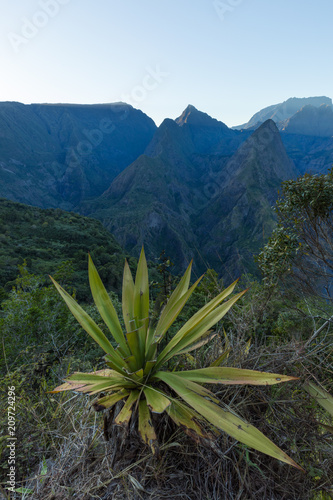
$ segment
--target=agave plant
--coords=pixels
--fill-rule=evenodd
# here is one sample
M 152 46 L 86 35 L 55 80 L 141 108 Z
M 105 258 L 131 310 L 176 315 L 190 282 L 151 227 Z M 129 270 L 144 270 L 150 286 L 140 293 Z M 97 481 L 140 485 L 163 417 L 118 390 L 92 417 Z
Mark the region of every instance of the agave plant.
M 212 435 L 206 429 L 211 428 L 224 431 L 242 443 L 296 467 L 300 468 L 291 458 L 257 429 L 230 411 L 219 406 L 219 401 L 205 385 L 212 384 L 235 385 L 239 384 L 270 385 L 295 380 L 295 377 L 257 371 L 212 365 L 206 368 L 184 371 L 169 371 L 165 368 L 168 361 L 175 357 L 194 350 L 209 341 L 212 328 L 245 292 L 241 292 L 224 301 L 234 290 L 237 280 L 204 306 L 187 321 L 170 340 L 166 342 L 166 335 L 200 281 L 202 276 L 190 287 L 191 262 L 154 325 L 149 319 L 149 291 L 147 262 L 142 248 L 134 282 L 127 260 L 124 267 L 122 298 L 122 308 L 126 333 L 123 332 L 115 309 L 89 255 L 89 281 L 95 303 L 113 338 L 113 345 L 93 320 L 61 286 L 53 280 L 57 289 L 76 319 L 105 352 L 106 368 L 92 373 L 74 373 L 61 385 L 52 392 L 72 390 L 93 395 L 103 393 L 93 404 L 98 411 L 110 408 L 122 399 L 125 403 L 115 419 L 115 423 L 127 427 L 133 414 L 137 413 L 138 430 L 143 440 L 155 453 L 158 447 L 156 433 L 152 423 L 151 412 L 159 414 L 166 412 L 172 420 L 189 434 L 205 440 Z

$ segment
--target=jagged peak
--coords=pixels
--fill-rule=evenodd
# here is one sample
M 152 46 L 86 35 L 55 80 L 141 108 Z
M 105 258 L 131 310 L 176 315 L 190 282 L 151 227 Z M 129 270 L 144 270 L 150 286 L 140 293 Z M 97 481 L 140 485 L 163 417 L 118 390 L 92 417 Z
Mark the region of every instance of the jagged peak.
M 213 118 L 205 112 L 200 111 L 196 108 L 193 105 L 189 104 L 178 118 L 175 119 L 175 121 L 179 126 L 183 126 L 185 124 L 200 126 L 221 127 L 228 129 L 228 128 L 224 123 Z

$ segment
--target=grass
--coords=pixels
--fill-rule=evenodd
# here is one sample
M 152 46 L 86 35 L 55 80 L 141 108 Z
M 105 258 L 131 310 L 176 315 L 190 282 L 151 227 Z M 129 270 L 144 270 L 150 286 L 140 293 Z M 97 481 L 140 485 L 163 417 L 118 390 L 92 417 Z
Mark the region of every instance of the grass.
M 306 474 L 248 448 L 222 433 L 216 439 L 214 447 L 207 447 L 205 443 L 197 443 L 180 431 L 166 417 L 154 416 L 161 446 L 158 456 L 153 457 L 149 449 L 143 446 L 131 425 L 129 435 L 116 425 L 111 426 L 111 436 L 106 440 L 103 431 L 105 416 L 90 409 L 91 398 L 79 395 L 58 395 L 51 398 L 44 393 L 43 404 L 29 410 L 35 413 L 33 421 L 40 431 L 39 437 L 35 435 L 32 452 L 39 459 L 27 477 L 22 476 L 22 485 L 33 492 L 24 498 L 38 500 L 58 500 L 76 498 L 83 500 L 98 499 L 136 500 L 172 498 L 197 500 L 202 499 L 239 499 L 314 500 L 333 498 L 331 479 L 333 475 L 333 438 L 317 422 L 332 424 L 330 418 L 302 388 L 302 381 L 308 377 L 325 383 L 325 387 L 332 392 L 332 343 L 328 336 L 315 339 L 307 348 L 301 341 L 290 339 L 282 344 L 267 345 L 264 341 L 253 342 L 249 350 L 245 349 L 247 337 L 229 329 L 228 339 L 230 351 L 227 365 L 297 375 L 301 377 L 300 383 L 266 387 L 224 386 L 214 390 L 220 401 L 255 425 L 285 451 L 306 470 Z M 224 336 L 216 336 L 209 349 L 203 348 L 196 358 L 183 358 L 181 363 L 199 366 L 208 365 L 225 347 Z M 22 441 L 26 439 L 26 424 L 22 424 Z

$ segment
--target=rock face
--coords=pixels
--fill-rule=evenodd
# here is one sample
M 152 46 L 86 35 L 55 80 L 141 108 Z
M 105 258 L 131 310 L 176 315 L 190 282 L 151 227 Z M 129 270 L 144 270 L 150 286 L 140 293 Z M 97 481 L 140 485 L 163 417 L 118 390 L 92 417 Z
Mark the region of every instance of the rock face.
M 295 176 L 295 168 L 287 156 L 274 122 L 268 121 L 244 142 L 245 136 L 225 128 L 225 124 L 212 123 L 195 109 L 196 119 L 190 121 L 186 111 L 177 121 L 165 120 L 157 131 L 145 154 L 140 157 L 114 180 L 108 190 L 98 199 L 83 207 L 85 213 L 100 219 L 126 249 L 136 254 L 144 242 L 148 258 L 156 257 L 164 248 L 176 265 L 176 270 L 182 270 L 193 257 L 196 269 L 200 273 L 207 265 L 220 271 L 228 269 L 234 276 L 246 267 L 244 260 L 249 259 L 262 242 L 263 226 L 268 235 L 273 225 L 272 205 L 275 201 L 278 188 L 283 180 Z M 233 155 L 220 155 L 216 152 L 226 137 L 232 142 L 243 143 Z M 218 132 L 214 140 L 206 141 L 207 127 L 215 127 Z M 195 129 L 196 124 L 203 119 L 206 124 Z M 207 154 L 202 154 L 204 148 Z
M 58 207 L 70 210 L 78 206 L 84 199 L 100 195 L 107 187 L 116 175 L 140 155 L 150 141 L 156 129 L 154 122 L 141 112 L 126 104 L 121 103 L 109 105 L 49 105 L 39 104 L 25 105 L 13 102 L 0 103 L 0 195 L 13 200 L 42 207 Z
M 209 266 L 233 279 L 245 270 L 255 272 L 252 256 L 260 249 L 274 224 L 273 206 L 282 181 L 304 172 L 325 172 L 333 163 L 332 112 L 331 99 L 320 98 L 291 99 L 282 104 L 269 107 L 255 115 L 256 124 L 267 116 L 272 117 L 260 125 L 241 130 L 230 129 L 223 123 L 189 105 L 177 120 L 166 119 L 158 129 L 150 118 L 126 104 L 100 105 L 24 105 L 17 103 L 0 103 L 0 196 L 37 206 L 73 210 L 100 220 L 126 250 L 138 256 L 143 243 L 149 259 L 156 259 L 163 249 L 175 263 L 177 271 L 182 271 L 193 257 L 197 273 Z
M 277 192 L 283 180 L 294 178 L 296 174 L 296 169 L 292 161 L 288 158 L 277 127 L 272 120 L 268 120 L 244 143 L 232 157 L 218 175 L 216 180 L 220 188 L 212 199 L 202 211 L 197 222 L 197 233 L 198 239 L 201 243 L 201 250 L 208 262 L 215 268 L 222 270 L 224 275 L 230 273 L 232 278 L 246 271 L 256 272 L 253 263 L 253 254 L 257 253 L 274 226 L 274 218 L 272 209 L 277 197 Z
M 277 123 L 283 122 L 291 117 L 305 106 L 310 105 L 316 107 L 320 107 L 321 105 L 332 106 L 332 99 L 324 96 L 316 97 L 300 98 L 293 97 L 281 103 L 267 107 L 258 112 L 245 124 L 233 128 L 236 129 L 251 129 L 256 128 L 266 120 L 271 119 Z
M 319 108 L 311 105 L 305 106 L 285 122 L 281 130 L 286 133 L 303 135 L 315 137 L 333 137 L 333 109 L 332 105 L 326 105 L 322 104 Z

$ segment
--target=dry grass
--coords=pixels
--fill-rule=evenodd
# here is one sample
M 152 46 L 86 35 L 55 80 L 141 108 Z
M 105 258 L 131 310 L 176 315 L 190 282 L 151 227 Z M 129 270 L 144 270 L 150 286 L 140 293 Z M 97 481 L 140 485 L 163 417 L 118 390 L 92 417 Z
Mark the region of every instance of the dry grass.
M 331 423 L 328 416 L 302 389 L 302 381 L 308 377 L 325 384 L 325 388 L 332 391 L 332 342 L 327 338 L 317 339 L 307 347 L 299 341 L 291 341 L 281 346 L 272 344 L 254 343 L 246 355 L 245 339 L 229 334 L 231 352 L 226 364 L 241 367 L 281 373 L 287 373 L 301 377 L 300 381 L 272 387 L 226 387 L 216 386 L 214 390 L 221 401 L 260 429 L 306 470 L 305 474 L 272 458 L 248 449 L 223 433 L 216 440 L 214 449 L 197 444 L 175 427 L 166 417 L 155 416 L 161 448 L 159 456 L 152 456 L 149 450 L 140 441 L 135 431 L 133 421 L 128 435 L 124 435 L 119 427 L 114 426 L 110 441 L 105 441 L 103 434 L 103 416 L 89 410 L 89 400 L 76 396 L 66 410 L 67 420 L 63 426 L 57 448 L 52 451 L 48 464 L 47 474 L 30 479 L 24 486 L 33 489 L 32 499 L 37 500 L 93 499 L 106 500 L 186 499 L 195 500 L 253 500 L 299 500 L 333 498 L 332 486 L 333 470 L 333 438 L 317 422 Z M 209 349 L 203 350 L 196 358 L 198 364 L 209 364 L 224 347 L 223 343 L 218 337 Z

